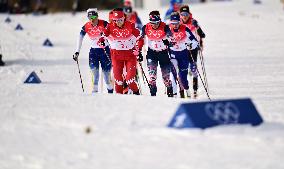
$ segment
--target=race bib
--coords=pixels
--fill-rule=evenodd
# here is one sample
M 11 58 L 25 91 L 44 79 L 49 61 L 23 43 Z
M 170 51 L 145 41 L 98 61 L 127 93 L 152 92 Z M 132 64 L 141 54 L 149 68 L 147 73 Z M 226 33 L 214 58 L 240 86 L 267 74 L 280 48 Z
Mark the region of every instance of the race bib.
M 114 39 L 110 41 L 110 44 L 112 49 L 121 50 L 129 50 L 134 48 L 136 41 L 135 35 L 134 37 L 133 35 L 130 39 L 122 40 L 116 40 Z
M 156 51 L 161 51 L 167 49 L 167 48 L 164 44 L 162 40 L 149 40 L 148 43 L 149 48 Z

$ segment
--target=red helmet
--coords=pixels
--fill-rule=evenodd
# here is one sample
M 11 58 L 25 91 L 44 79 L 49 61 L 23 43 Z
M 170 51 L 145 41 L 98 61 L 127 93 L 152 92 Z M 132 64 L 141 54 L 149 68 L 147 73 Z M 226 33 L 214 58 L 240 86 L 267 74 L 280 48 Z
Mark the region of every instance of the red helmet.
M 112 15 L 112 19 L 116 20 L 114 19 L 120 19 L 124 17 L 124 12 L 122 11 L 113 11 L 111 15 Z

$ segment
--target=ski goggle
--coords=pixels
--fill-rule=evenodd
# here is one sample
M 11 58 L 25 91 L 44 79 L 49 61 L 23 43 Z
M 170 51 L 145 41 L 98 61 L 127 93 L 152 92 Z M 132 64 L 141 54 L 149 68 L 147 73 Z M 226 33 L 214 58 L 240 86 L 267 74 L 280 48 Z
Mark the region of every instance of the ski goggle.
M 179 25 L 179 21 L 171 21 L 170 24 L 175 25 Z
M 160 23 L 160 21 L 150 21 L 150 23 L 156 25 Z
M 98 16 L 94 15 L 93 15 L 88 17 L 90 18 L 88 19 L 93 20 L 98 18 Z
M 122 18 L 118 19 L 113 19 L 112 21 L 117 23 L 118 22 L 123 22 L 125 20 Z
M 181 12 L 180 15 L 183 16 L 189 16 L 189 13 L 185 12 Z

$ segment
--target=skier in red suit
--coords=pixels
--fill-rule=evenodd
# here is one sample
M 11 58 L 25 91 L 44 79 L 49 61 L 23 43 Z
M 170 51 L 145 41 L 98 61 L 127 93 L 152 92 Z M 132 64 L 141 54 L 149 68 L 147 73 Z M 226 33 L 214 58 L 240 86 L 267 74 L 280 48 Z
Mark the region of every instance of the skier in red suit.
M 133 53 L 135 49 L 135 45 L 138 37 L 140 33 L 133 23 L 125 20 L 125 16 L 122 8 L 115 8 L 112 13 L 112 22 L 108 25 L 104 31 L 104 35 L 108 40 L 110 44 L 111 48 L 111 54 L 115 84 L 115 89 L 116 93 L 123 94 L 123 69 L 125 65 L 127 74 L 125 78 L 126 82 L 129 87 L 133 92 L 133 94 L 140 95 L 137 83 L 135 79 L 136 71 L 136 64 L 137 62 L 136 57 Z M 100 41 L 103 45 L 105 40 L 103 36 Z

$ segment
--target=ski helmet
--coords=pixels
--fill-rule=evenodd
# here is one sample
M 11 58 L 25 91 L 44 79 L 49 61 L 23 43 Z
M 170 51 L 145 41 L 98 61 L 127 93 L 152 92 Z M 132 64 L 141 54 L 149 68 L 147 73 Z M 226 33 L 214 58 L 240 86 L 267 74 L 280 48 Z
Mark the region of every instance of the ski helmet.
M 188 5 L 184 5 L 180 7 L 180 13 L 184 12 L 189 13 L 190 13 L 189 6 Z
M 90 19 L 96 19 L 98 16 L 97 8 L 89 8 L 87 11 L 87 17 Z
M 151 11 L 149 14 L 149 20 L 151 23 L 155 23 L 156 22 L 157 23 L 161 21 L 160 15 L 159 11 Z
M 170 22 L 174 24 L 176 24 L 180 22 L 180 16 L 178 12 L 173 12 L 170 17 Z
M 132 13 L 132 7 L 130 6 L 126 7 L 124 7 L 123 10 L 125 13 Z
M 125 15 L 122 8 L 116 8 L 114 9 L 113 10 L 112 19 L 115 20 L 123 18 Z

